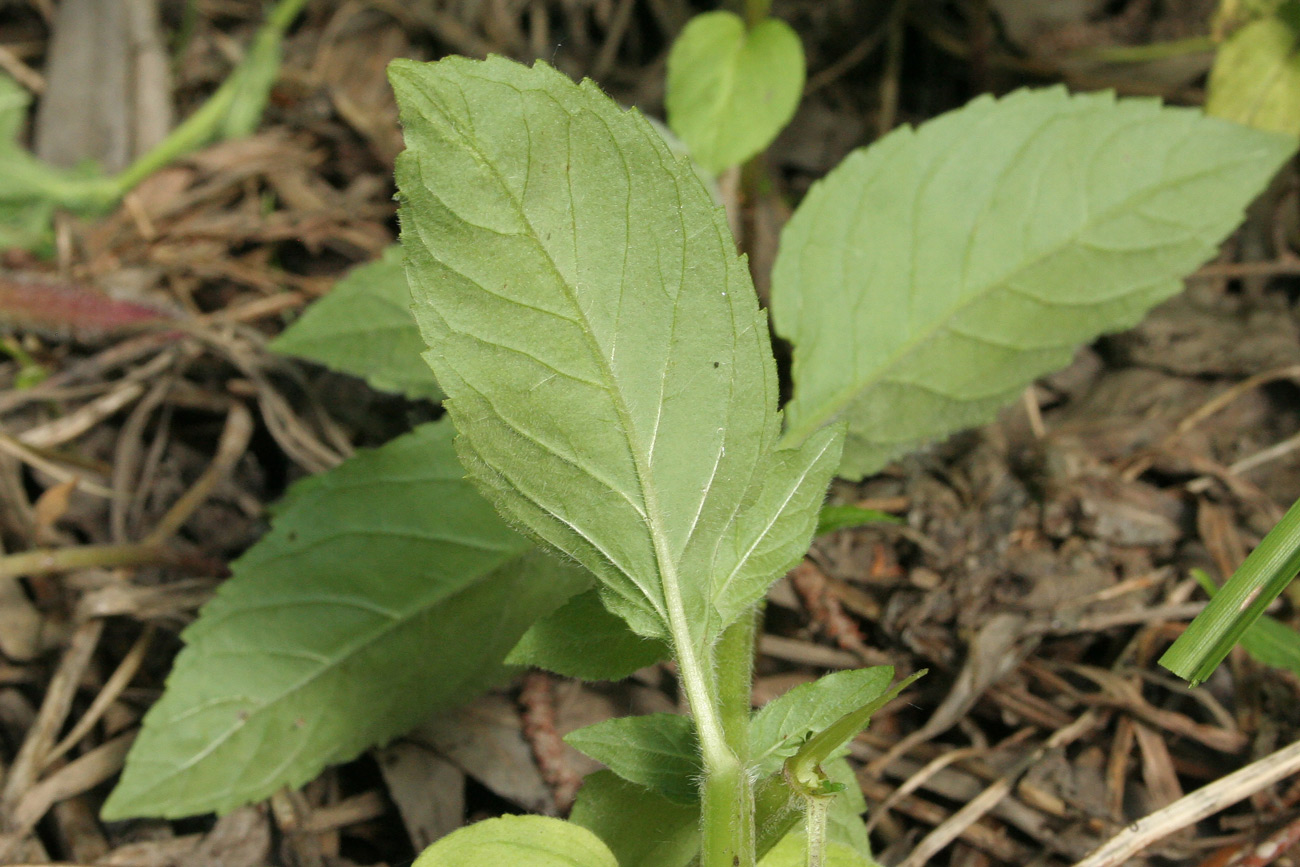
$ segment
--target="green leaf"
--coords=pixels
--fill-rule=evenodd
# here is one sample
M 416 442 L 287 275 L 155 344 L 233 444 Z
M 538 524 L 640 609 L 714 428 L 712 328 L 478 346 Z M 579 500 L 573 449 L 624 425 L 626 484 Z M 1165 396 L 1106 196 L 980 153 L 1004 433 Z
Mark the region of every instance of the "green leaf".
M 671 154 L 661 138 L 637 112 L 623 110 L 589 82 L 577 85 L 541 62 L 530 69 L 498 57 L 480 62 L 455 57 L 428 65 L 398 60 L 390 68 L 408 143 L 397 167 L 402 226 L 416 316 L 460 435 L 457 448 L 471 476 L 509 518 L 591 569 L 601 581 L 604 602 L 642 635 L 708 646 L 756 589 L 768 586 L 791 548 L 806 545 L 816 516 L 798 511 L 821 500 L 839 443 L 837 432 L 809 441 L 797 452 L 778 451 L 777 378 L 768 335 L 744 261 L 737 255 L 723 216 L 689 166 Z
M 1300 632 L 1272 617 L 1264 615 L 1241 637 L 1241 645 L 1255 660 L 1264 665 L 1288 670 L 1300 677 Z
M 889 692 L 894 673 L 892 666 L 878 666 L 868 668 L 835 672 L 809 683 L 799 685 L 764 705 L 753 717 L 750 729 L 751 755 L 761 777 L 779 770 L 783 760 L 797 752 L 808 735 L 826 728 L 842 717 L 877 700 Z
M 811 190 L 784 231 L 773 277 L 772 310 L 776 331 L 794 343 L 794 400 L 787 406 L 788 440 L 796 443 L 837 417 L 849 422 L 841 474 L 857 479 L 923 442 L 989 419 L 1036 377 L 1067 364 L 1079 343 L 1135 323 L 1147 309 L 1180 289 L 1180 278 L 1208 258 L 1241 218 L 1242 210 L 1296 147 L 1296 141 L 1143 99 L 1118 100 L 1111 94 L 1068 95 L 1062 88 L 1016 92 L 1002 99 L 982 97 L 915 130 L 903 127 L 848 158 Z
M 926 674 L 928 670 L 920 670 L 826 725 L 818 727 L 787 761 L 786 766 L 795 779 L 802 783 L 807 783 L 813 779 L 815 769 L 837 754 L 849 741 L 865 728 L 873 714 L 891 701 L 909 685 Z M 829 716 L 829 705 L 825 714 L 819 714 L 820 719 Z
M 865 824 L 862 817 L 868 808 L 859 783 L 853 769 L 846 758 L 841 756 L 823 763 L 823 769 L 829 780 L 845 787 L 833 798 L 828 815 L 828 841 L 844 846 L 869 859 L 872 853 Z
M 1208 678 L 1231 650 L 1300 571 L 1300 500 L 1297 500 L 1246 559 L 1238 570 L 1213 597 L 1210 602 L 1159 660 L 1159 664 L 1195 686 Z
M 317 362 L 337 371 L 361 377 L 377 390 L 402 393 L 413 399 L 441 400 L 441 393 L 429 367 L 420 357 L 426 348 L 410 310 L 411 304 L 400 247 L 395 245 L 387 249 L 379 260 L 356 268 L 334 286 L 329 293 L 309 307 L 305 313 L 269 345 L 273 351 Z
M 1209 114 L 1265 130 L 1271 130 L 1295 136 L 1300 135 L 1300 2 L 1288 0 L 1271 14 L 1248 23 L 1233 32 L 1218 49 L 1207 87 L 1206 110 Z
M 501 867 L 506 864 L 530 867 L 620 867 L 609 848 L 593 833 L 573 823 L 549 817 L 527 815 L 500 817 L 479 822 L 462 828 L 436 842 L 417 857 L 412 867 Z
M 599 771 L 587 776 L 578 794 L 569 820 L 591 831 L 606 843 L 617 858 L 619 867 L 687 867 L 699 852 L 699 808 L 676 803 L 620 778 L 611 771 Z
M 232 566 L 233 573 L 182 636 L 185 642 L 162 697 L 149 711 L 118 786 L 102 810 L 106 819 L 140 816 L 176 817 L 231 809 L 311 779 L 327 764 L 343 761 L 412 727 L 431 713 L 460 704 L 503 676 L 503 657 L 533 621 L 589 585 L 589 576 L 543 555 L 503 524 L 467 481 L 453 451 L 451 424 L 439 422 L 355 457 L 329 472 L 297 483 L 279 506 L 270 533 Z
M 614 681 L 670 656 L 670 649 L 661 641 L 643 637 L 630 630 L 625 622 L 608 611 L 600 600 L 599 592 L 593 590 L 576 596 L 560 608 L 539 620 L 527 631 L 507 658 L 507 664 L 538 667 L 567 676 L 592 681 Z
M 862 508 L 851 504 L 823 506 L 819 514 L 815 535 L 819 536 L 840 530 L 875 523 L 904 524 L 901 518 L 879 510 Z
M 566 743 L 603 764 L 621 777 L 677 803 L 692 804 L 698 800 L 697 782 L 702 772 L 698 745 L 693 724 L 689 718 L 676 714 L 659 713 L 647 715 L 613 718 L 572 732 L 564 737 Z
M 1264 613 L 1241 636 L 1239 643 L 1252 658 L 1264 665 L 1287 669 L 1300 676 L 1300 632 Z M 1199 569 L 1192 569 L 1191 574 L 1212 599 L 1217 595 L 1219 589 L 1207 573 Z
M 806 867 L 806 839 L 802 832 L 796 832 L 788 835 L 760 860 L 759 867 Z M 876 861 L 841 843 L 828 840 L 823 855 L 822 867 L 880 867 Z
M 743 20 L 732 12 L 720 11 L 697 15 L 685 26 L 672 47 L 667 63 L 666 106 L 670 128 L 686 143 L 694 159 L 706 170 L 716 173 L 743 162 L 764 150 L 793 117 L 803 91 L 805 72 L 804 51 L 797 35 L 784 21 L 767 17 L 747 32 Z

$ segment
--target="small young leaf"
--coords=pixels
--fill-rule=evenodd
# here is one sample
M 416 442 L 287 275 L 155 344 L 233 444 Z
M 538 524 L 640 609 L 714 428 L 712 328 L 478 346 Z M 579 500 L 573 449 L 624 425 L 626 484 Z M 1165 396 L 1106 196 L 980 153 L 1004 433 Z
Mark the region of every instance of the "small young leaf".
M 504 867 L 510 865 L 533 867 L 620 867 L 612 852 L 596 835 L 581 826 L 551 817 L 524 815 L 493 818 L 464 827 L 439 840 L 422 852 L 411 867 Z
M 770 342 L 744 261 L 737 256 L 724 218 L 692 171 L 636 111 L 624 111 L 589 82 L 579 86 L 541 62 L 530 68 L 496 57 L 483 62 L 453 58 L 426 65 L 398 60 L 390 68 L 408 143 L 397 164 L 402 226 L 415 313 L 460 434 L 457 447 L 471 476 L 506 515 L 592 570 L 601 579 L 604 603 L 644 636 L 694 643 L 698 655 L 721 633 L 739 598 L 751 598 L 756 585 L 776 578 L 755 572 L 785 558 L 786 538 L 805 522 L 805 516 L 766 511 L 783 505 L 766 492 L 784 490 L 788 502 L 817 503 L 827 483 L 826 454 L 838 451 L 838 438 L 806 443 L 798 453 L 774 453 L 780 420 Z M 776 535 L 780 557 L 760 557 Z
M 608 845 L 621 867 L 687 867 L 698 854 L 700 843 L 698 808 L 679 804 L 626 781 L 609 771 L 600 771 L 586 777 L 570 816 L 570 821 L 592 831 Z
M 875 523 L 904 524 L 901 518 L 879 510 L 862 508 L 854 505 L 825 505 L 819 514 L 815 535 L 819 536 L 840 530 Z
M 786 763 L 796 780 L 806 782 L 813 778 L 815 769 L 832 757 L 852 738 L 865 728 L 874 713 L 891 701 L 909 685 L 926 674 L 928 670 L 920 670 L 901 681 L 886 691 L 812 734 L 808 739 Z
M 754 715 L 750 730 L 751 754 L 760 777 L 776 772 L 784 759 L 795 754 L 807 735 L 824 729 L 842 717 L 877 700 L 888 692 L 895 672 L 891 666 L 877 666 L 869 668 L 836 672 L 825 676 L 814 682 L 797 686 L 766 704 Z
M 466 480 L 454 453 L 451 425 L 444 421 L 423 427 L 376 450 L 360 454 L 329 472 L 297 483 L 279 505 L 270 533 L 232 566 L 233 573 L 182 636 L 187 643 L 127 760 L 123 778 L 102 810 L 106 819 L 140 816 L 177 817 L 234 808 L 311 779 L 327 764 L 343 761 L 414 726 L 432 712 L 460 704 L 504 675 L 503 657 L 533 621 L 591 585 L 585 572 L 547 557 L 505 526 Z
M 670 127 L 687 144 L 694 159 L 706 170 L 716 173 L 741 163 L 765 149 L 792 118 L 802 95 L 805 73 L 804 51 L 797 35 L 785 22 L 769 17 L 747 31 L 741 18 L 730 12 L 718 11 L 697 15 L 684 28 L 671 49 L 668 60 L 665 103 Z
M 620 680 L 638 670 L 670 656 L 670 649 L 661 641 L 643 637 L 630 630 L 626 623 L 605 608 L 596 590 L 578 595 L 555 611 L 537 621 L 524 635 L 505 661 L 509 664 L 539 667 L 562 675 L 591 681 Z
M 1300 2 L 1288 0 L 1271 13 L 1244 25 L 1231 34 L 1218 49 L 1207 87 L 1206 110 L 1209 114 L 1261 129 L 1277 131 L 1295 136 L 1300 135 Z
M 411 300 L 399 245 L 388 248 L 380 259 L 356 268 L 334 286 L 329 293 L 314 303 L 304 314 L 269 345 L 273 351 L 318 362 L 334 370 L 365 378 L 377 390 L 401 393 L 413 399 L 441 400 L 441 394 L 431 370 L 420 357 L 426 348 L 410 310 Z
M 773 277 L 772 312 L 777 332 L 794 343 L 794 398 L 787 407 L 790 442 L 799 442 L 836 417 L 849 422 L 841 474 L 858 479 L 918 444 L 989 419 L 1036 377 L 1068 363 L 1078 343 L 1133 324 L 1148 308 L 1179 290 L 1181 277 L 1213 254 L 1219 241 L 1238 224 L 1244 207 L 1295 149 L 1297 141 L 1143 99 L 1118 100 L 1109 93 L 1074 95 L 1058 88 L 982 98 L 916 129 L 902 128 L 852 156 L 814 186 L 784 230 Z
M 566 743 L 605 765 L 621 777 L 677 803 L 692 804 L 698 800 L 698 780 L 702 772 L 694 726 L 689 718 L 674 714 L 658 713 L 648 715 L 614 718 L 574 731 L 564 737 Z

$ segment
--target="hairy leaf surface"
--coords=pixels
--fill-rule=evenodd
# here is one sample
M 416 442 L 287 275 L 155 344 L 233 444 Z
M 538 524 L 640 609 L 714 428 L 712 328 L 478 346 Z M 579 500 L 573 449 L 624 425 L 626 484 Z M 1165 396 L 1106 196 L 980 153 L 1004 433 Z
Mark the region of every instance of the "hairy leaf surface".
M 578 595 L 557 610 L 539 620 L 527 631 L 506 659 L 508 664 L 540 667 L 566 676 L 592 681 L 609 681 L 620 680 L 638 670 L 670 656 L 670 650 L 662 641 L 646 638 L 630 630 L 626 622 L 609 612 L 600 600 L 598 592 L 593 590 Z
M 804 54 L 798 35 L 783 21 L 769 17 L 747 30 L 743 19 L 729 11 L 703 13 L 691 19 L 673 44 L 667 63 L 666 106 L 670 128 L 686 143 L 694 159 L 706 170 L 716 173 L 741 163 L 765 149 L 792 118 L 801 98 L 805 74 Z
M 530 69 L 498 57 L 479 62 L 453 57 L 430 65 L 399 60 L 389 68 L 404 122 L 407 149 L 397 162 L 402 231 L 416 316 L 458 432 L 458 450 L 470 474 L 507 516 L 591 569 L 601 581 L 605 603 L 644 636 L 681 638 L 703 646 L 713 641 L 739 603 L 775 578 L 776 555 L 807 544 L 815 518 L 799 510 L 821 498 L 838 445 L 837 432 L 806 442 L 799 452 L 777 452 L 776 374 L 766 327 L 744 261 L 737 256 L 724 218 L 692 171 L 637 112 L 622 110 L 589 82 L 577 85 L 541 62 Z
M 609 848 L 592 832 L 578 825 L 555 818 L 529 815 L 512 815 L 485 820 L 462 828 L 434 843 L 416 859 L 412 867 L 502 867 L 506 865 L 527 865 L 531 867 L 620 867 Z
M 450 423 L 438 422 L 353 459 L 331 471 L 296 484 L 278 507 L 271 532 L 232 567 L 233 574 L 183 635 L 186 645 L 129 756 L 121 782 L 103 809 L 106 819 L 141 815 L 175 817 L 231 809 L 311 779 L 327 764 L 343 761 L 414 726 L 432 712 L 462 703 L 501 677 L 505 655 L 534 620 L 589 585 L 589 575 L 540 553 L 530 542 L 507 528 L 466 480 L 454 453 Z
M 1070 95 L 1058 88 L 981 99 L 915 129 L 903 128 L 851 156 L 812 189 L 784 231 L 773 278 L 772 309 L 776 330 L 794 343 L 794 398 L 787 408 L 789 441 L 797 443 L 834 418 L 850 425 L 840 473 L 856 479 L 916 445 L 992 418 L 995 409 L 1015 397 L 1033 378 L 1066 364 L 1079 343 L 1135 323 L 1148 308 L 1180 289 L 1180 278 L 1208 258 L 1240 220 L 1242 210 L 1295 148 L 1296 141 L 1143 99 L 1117 100 L 1110 94 Z
M 797 686 L 764 705 L 753 717 L 750 730 L 751 754 L 761 776 L 772 773 L 779 768 L 783 759 L 795 753 L 807 735 L 827 727 L 846 714 L 881 697 L 889 691 L 894 672 L 890 665 L 830 673 L 813 682 Z
M 429 367 L 420 357 L 426 348 L 410 310 L 411 304 L 400 247 L 395 245 L 387 249 L 379 260 L 353 269 L 323 297 L 311 305 L 304 314 L 269 345 L 274 351 L 311 360 L 337 371 L 364 378 L 374 389 L 405 394 L 414 399 L 441 400 L 441 393 Z
M 690 804 L 698 801 L 698 780 L 702 772 L 694 726 L 689 718 L 675 714 L 659 713 L 647 715 L 613 718 L 573 731 L 564 737 L 565 742 L 604 765 L 624 779 L 644 787 L 677 803 Z

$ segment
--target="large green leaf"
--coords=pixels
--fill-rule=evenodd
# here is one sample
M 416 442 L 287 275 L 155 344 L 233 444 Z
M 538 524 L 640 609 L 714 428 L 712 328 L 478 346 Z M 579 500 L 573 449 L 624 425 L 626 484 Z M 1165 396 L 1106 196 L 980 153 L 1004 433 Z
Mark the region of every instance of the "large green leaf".
M 541 62 L 530 69 L 497 57 L 482 62 L 453 57 L 430 65 L 398 60 L 389 68 L 405 127 L 407 149 L 397 162 L 402 229 L 415 312 L 459 432 L 458 449 L 471 475 L 506 515 L 591 569 L 602 582 L 605 603 L 643 635 L 708 645 L 740 608 L 754 601 L 807 543 L 840 445 L 838 430 L 812 438 L 797 452 L 777 452 L 776 373 L 765 324 L 744 261 L 737 256 L 723 216 L 693 172 L 636 111 L 624 111 L 589 82 L 577 85 Z
M 691 719 L 676 714 L 659 713 L 647 715 L 613 718 L 570 732 L 564 739 L 566 743 L 600 762 L 624 779 L 642 786 L 677 803 L 690 804 L 698 802 L 698 780 L 702 773 L 697 739 Z
M 269 345 L 274 351 L 315 361 L 337 371 L 365 378 L 377 390 L 402 393 L 412 398 L 441 399 L 441 393 L 430 369 L 420 356 L 426 348 L 410 310 L 411 304 L 400 247 L 395 245 L 387 249 L 379 260 L 356 268 L 334 286 L 330 292 L 310 306 L 304 314 Z
M 857 479 L 918 444 L 993 418 L 994 410 L 1016 396 L 1033 378 L 1068 363 L 1077 344 L 1135 323 L 1149 307 L 1180 289 L 1180 278 L 1212 255 L 1218 242 L 1240 222 L 1242 210 L 1295 148 L 1296 141 L 1143 99 L 1118 100 L 1111 94 L 1070 95 L 1060 88 L 981 98 L 918 129 L 902 128 L 850 157 L 811 190 L 784 232 L 773 278 L 772 309 L 776 329 L 794 344 L 794 398 L 787 408 L 789 441 L 797 443 L 831 420 L 843 417 L 849 425 L 841 473 Z
M 578 825 L 558 819 L 540 816 L 503 816 L 466 826 L 434 843 L 417 858 L 412 867 L 501 867 L 508 864 L 525 867 L 620 867 L 609 848 L 592 832 Z
M 1278 131 L 1295 136 L 1300 135 L 1300 2 L 1288 0 L 1266 15 L 1248 23 L 1235 30 L 1218 49 L 1208 83 L 1206 105 L 1206 113 L 1262 129 Z
M 643 637 L 630 630 L 625 621 L 609 612 L 600 600 L 598 591 L 592 590 L 578 595 L 550 614 L 538 620 L 523 636 L 507 658 L 509 664 L 538 667 L 567 676 L 593 681 L 609 681 L 620 680 L 638 670 L 670 656 L 670 651 L 662 641 Z
M 782 20 L 766 18 L 748 30 L 740 17 L 725 10 L 694 16 L 674 42 L 667 61 L 666 106 L 670 128 L 686 143 L 693 157 L 704 169 L 716 173 L 745 161 L 767 147 L 794 115 L 802 94 L 805 74 L 804 50 L 796 33 Z
M 311 779 L 328 763 L 343 761 L 406 730 L 436 710 L 457 705 L 501 677 L 504 657 L 532 621 L 589 585 L 589 575 L 539 553 L 527 540 L 507 528 L 466 480 L 454 453 L 450 423 L 438 422 L 352 459 L 330 472 L 297 483 L 278 508 L 271 532 L 233 566 L 233 574 L 183 635 L 187 646 L 179 655 L 164 694 L 147 715 L 120 782 L 103 809 L 106 819 L 143 815 L 173 817 L 231 809 Z

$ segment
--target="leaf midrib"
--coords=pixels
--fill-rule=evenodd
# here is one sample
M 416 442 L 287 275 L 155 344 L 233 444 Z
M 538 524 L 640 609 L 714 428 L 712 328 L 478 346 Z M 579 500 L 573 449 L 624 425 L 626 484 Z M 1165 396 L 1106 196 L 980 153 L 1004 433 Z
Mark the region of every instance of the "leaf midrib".
M 205 759 L 224 746 L 260 715 L 334 671 L 339 666 L 447 600 L 468 591 L 512 563 L 526 557 L 535 550 L 529 547 L 486 566 L 475 579 L 460 586 L 452 593 L 431 592 L 421 603 L 396 616 L 371 607 L 362 610 L 389 618 L 364 633 L 362 637 L 342 647 L 315 670 L 280 690 L 272 697 L 260 703 L 243 718 L 214 738 L 208 746 L 180 765 L 170 765 L 171 770 L 148 788 L 155 789 L 163 782 L 170 781 Z M 201 707 L 168 718 L 167 723 L 173 724 L 210 709 L 210 702 Z M 233 697 L 225 699 L 223 703 L 239 700 Z M 192 651 L 194 644 L 185 649 Z
M 658 576 L 666 605 L 672 607 L 667 597 L 671 593 L 680 597 L 676 567 L 669 553 L 666 534 L 663 530 L 661 510 L 650 472 L 642 458 L 643 444 L 638 436 L 619 381 L 595 338 L 594 329 L 569 279 L 561 270 L 523 206 L 497 168 L 482 152 L 438 99 L 431 97 L 450 128 L 454 130 L 461 144 L 496 181 L 503 194 L 503 198 L 511 204 L 521 222 L 529 231 L 529 238 L 542 255 L 553 276 L 564 290 L 566 299 L 576 313 L 578 325 L 588 349 L 606 382 L 605 387 L 619 417 L 645 508 L 641 519 L 654 548 Z M 658 599 L 650 595 L 647 600 L 671 630 L 673 617 L 662 609 Z M 604 126 L 611 141 L 617 145 L 618 140 L 603 116 L 593 111 L 592 116 Z M 616 563 L 609 561 L 636 586 L 641 587 L 636 578 Z M 570 205 L 574 204 L 571 175 L 566 172 Z M 567 107 L 557 102 L 557 106 L 565 113 L 567 123 L 571 125 L 573 119 Z M 631 186 L 631 178 L 624 161 L 624 178 Z M 622 150 L 616 146 L 615 151 L 623 158 Z M 571 148 L 572 138 L 570 134 L 567 140 Z M 513 87 L 522 94 L 523 89 Z
M 789 429 L 781 439 L 798 445 L 815 431 L 839 415 L 857 397 L 879 384 L 909 356 L 929 343 L 934 336 L 947 328 L 952 319 L 974 304 L 984 300 L 992 293 L 1005 289 L 1020 274 L 1063 252 L 1080 237 L 1101 223 L 1116 216 L 1118 212 L 1145 198 L 1165 191 L 1175 185 L 1211 175 L 1251 161 L 1244 158 L 1238 161 L 1219 164 L 1203 171 L 1181 176 L 1176 180 L 1167 180 L 1156 186 L 1150 187 L 1098 213 L 1057 245 L 1051 246 L 1007 273 L 999 280 L 976 290 L 949 307 L 943 315 L 935 319 L 935 324 L 923 330 L 884 359 L 869 376 L 856 380 L 838 391 L 815 411 L 808 414 L 804 422 Z M 1156 249 L 1167 244 L 1156 244 L 1147 249 Z M 1042 302 L 1051 306 L 1058 306 L 1051 302 Z

